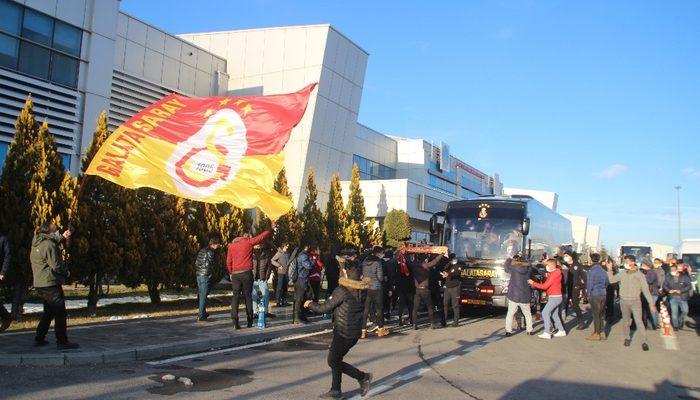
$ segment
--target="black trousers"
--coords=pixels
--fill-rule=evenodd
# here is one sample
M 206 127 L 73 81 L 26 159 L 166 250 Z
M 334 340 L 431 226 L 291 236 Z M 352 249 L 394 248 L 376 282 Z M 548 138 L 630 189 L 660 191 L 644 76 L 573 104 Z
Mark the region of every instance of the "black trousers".
M 382 289 L 368 289 L 366 298 L 363 315 L 363 330 L 367 324 L 367 320 L 369 315 L 372 309 L 373 304 L 375 308 L 375 322 L 379 328 L 383 328 L 384 322 L 383 306 L 384 302 L 384 295 Z
M 301 320 L 302 321 L 306 320 L 303 304 L 305 300 L 306 292 L 308 284 L 307 281 L 298 280 L 295 282 L 294 303 L 294 309 L 295 317 L 297 321 Z
M 235 273 L 231 275 L 232 291 L 232 302 L 231 317 L 235 324 L 238 322 L 238 306 L 242 295 L 245 301 L 247 322 L 252 324 L 253 316 L 252 298 L 253 276 L 252 271 L 247 271 L 245 272 Z
M 36 340 L 40 341 L 45 339 L 52 321 L 54 321 L 54 328 L 56 339 L 58 343 L 67 343 L 67 324 L 66 320 L 67 316 L 64 294 L 61 286 L 35 288 L 36 292 L 43 301 L 43 313 L 36 331 Z
M 429 320 L 432 325 L 434 322 L 434 313 L 431 292 L 430 288 L 416 288 L 414 299 L 413 311 L 412 315 L 413 323 L 415 326 L 417 323 L 418 310 L 423 302 L 426 304 L 428 310 Z
M 604 330 L 604 324 L 605 310 L 606 296 L 591 296 L 589 300 L 591 307 L 592 320 L 594 329 L 593 328 L 593 333 L 598 334 L 602 333 Z
M 460 286 L 456 286 L 454 287 L 445 287 L 443 295 L 443 312 L 444 314 L 443 321 L 447 321 L 448 315 L 448 311 L 451 304 L 453 312 L 453 321 L 454 325 L 457 325 L 460 318 Z
M 404 290 L 399 292 L 398 299 L 398 317 L 401 321 L 403 317 L 403 311 L 405 307 L 406 313 L 408 318 L 412 321 L 413 304 L 413 300 L 415 295 L 415 293 L 408 290 Z
M 614 308 L 615 304 L 615 291 L 620 287 L 616 284 L 608 285 L 606 289 L 606 294 L 605 311 L 606 319 L 610 322 L 614 321 L 615 316 L 615 312 Z
M 341 391 L 342 375 L 343 373 L 357 380 L 365 379 L 365 373 L 342 360 L 352 347 L 358 342 L 358 338 L 352 339 L 346 338 L 334 332 L 333 337 L 328 356 L 328 364 L 332 371 L 332 379 L 331 390 L 337 391 Z
M 581 288 L 578 288 L 574 287 L 571 293 L 571 295 L 572 307 L 575 313 L 578 320 L 579 324 L 582 323 L 583 319 L 583 314 L 580 306 L 581 296 Z

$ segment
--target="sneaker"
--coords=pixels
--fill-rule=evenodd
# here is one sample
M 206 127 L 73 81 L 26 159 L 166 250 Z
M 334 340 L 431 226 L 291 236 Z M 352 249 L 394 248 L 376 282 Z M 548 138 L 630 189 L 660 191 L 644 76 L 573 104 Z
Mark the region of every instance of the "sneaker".
M 593 341 L 600 341 L 601 339 L 599 334 L 596 334 L 594 333 L 587 337 L 586 336 L 586 340 Z
M 606 340 L 607 338 L 607 336 L 605 332 L 602 332 L 598 335 L 600 336 L 600 340 Z
M 532 331 L 528 331 L 525 333 L 529 336 L 533 336 L 535 333 Z
M 548 339 L 548 340 L 552 338 L 551 334 L 546 332 L 544 332 L 537 336 L 542 339 Z
M 624 344 L 625 347 L 629 347 L 631 344 L 631 339 L 625 339 Z
M 57 343 L 57 349 L 60 350 L 68 350 L 80 348 L 78 343 L 68 342 L 64 342 L 66 343 Z
M 361 329 L 361 334 L 360 338 L 363 339 L 367 338 L 366 337 L 366 331 L 364 328 L 362 331 Z
M 368 329 L 366 330 L 369 332 L 374 332 L 378 330 L 379 329 L 377 325 L 373 325 Z
M 512 336 L 512 332 L 505 332 L 505 335 L 503 336 L 508 337 Z
M 372 378 L 373 377 L 371 373 L 365 373 L 365 377 L 361 380 L 359 381 L 360 387 L 361 396 L 366 396 L 370 389 L 370 386 Z
M 382 327 L 377 330 L 377 336 L 379 337 L 383 337 L 389 335 L 389 333 L 390 333 L 388 329 Z
M 647 343 L 642 343 L 642 347 L 643 351 L 649 351 L 649 347 Z
M 557 337 L 563 337 L 567 336 L 567 334 L 565 330 L 560 330 L 562 331 L 558 331 L 552 336 Z
M 342 392 L 338 390 L 331 390 L 321 395 L 320 394 L 319 398 L 326 399 L 343 399 Z

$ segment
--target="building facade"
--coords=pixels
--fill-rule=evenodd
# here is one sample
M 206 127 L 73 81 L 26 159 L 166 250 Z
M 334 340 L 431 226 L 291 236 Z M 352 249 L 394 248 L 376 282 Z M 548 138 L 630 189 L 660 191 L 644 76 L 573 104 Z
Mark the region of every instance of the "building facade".
M 0 166 L 2 166 L 14 133 L 14 124 L 27 96 L 31 94 L 37 119 L 48 123 L 66 167 L 75 173 L 80 169 L 80 161 L 91 140 L 97 119 L 102 111 L 108 111 L 111 127 L 115 127 L 145 106 L 165 95 L 173 92 L 193 96 L 219 95 L 219 88 L 227 88 L 226 61 L 184 40 L 119 11 L 119 0 L 0 0 L 0 120 Z

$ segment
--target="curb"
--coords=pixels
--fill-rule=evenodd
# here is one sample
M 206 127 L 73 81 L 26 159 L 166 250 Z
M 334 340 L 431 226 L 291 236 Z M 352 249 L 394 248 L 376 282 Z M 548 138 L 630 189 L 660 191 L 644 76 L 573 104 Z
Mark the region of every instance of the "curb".
M 127 362 L 152 360 L 229 347 L 239 346 L 267 341 L 283 336 L 316 332 L 331 328 L 333 323 L 327 319 L 305 325 L 292 325 L 286 328 L 269 331 L 254 331 L 244 334 L 231 334 L 201 339 L 189 340 L 117 350 L 89 352 L 70 352 L 50 354 L 0 354 L 0 366 L 68 366 L 113 364 Z

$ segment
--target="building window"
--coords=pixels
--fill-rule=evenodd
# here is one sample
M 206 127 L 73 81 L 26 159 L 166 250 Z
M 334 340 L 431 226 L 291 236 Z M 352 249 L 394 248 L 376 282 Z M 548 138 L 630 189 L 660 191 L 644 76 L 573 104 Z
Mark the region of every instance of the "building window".
M 0 33 L 0 66 L 15 69 L 17 68 L 19 41 L 16 39 L 6 35 Z
M 22 31 L 22 37 L 23 37 L 37 43 L 45 45 L 50 45 L 52 41 L 53 25 L 53 20 L 52 18 L 29 9 L 25 9 Z
M 396 175 L 396 170 L 386 166 L 357 155 L 353 155 L 353 163 L 357 165 L 360 173 L 360 178 L 364 180 L 395 179 Z
M 433 175 L 429 175 L 429 185 L 435 188 L 454 194 L 456 194 L 456 185 L 453 183 Z
M 0 0 L 0 30 L 10 33 L 14 35 L 18 35 L 20 31 L 20 22 L 22 14 L 22 8 L 19 4 L 5 0 Z
M 8 150 L 9 146 L 9 144 L 4 142 L 0 142 L 0 171 L 2 171 Z
M 24 7 L 8 0 L 0 0 L 0 67 L 8 68 L 42 79 L 73 88 L 77 87 L 81 45 L 83 31 L 78 28 L 57 20 L 49 16 Z
M 66 171 L 70 170 L 71 162 L 71 157 L 69 154 L 59 153 L 62 159 L 63 164 L 64 168 Z

